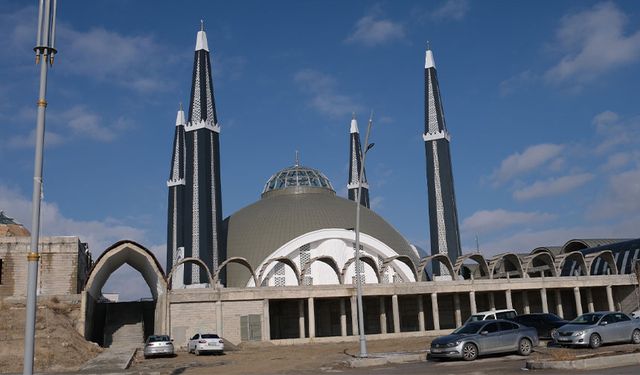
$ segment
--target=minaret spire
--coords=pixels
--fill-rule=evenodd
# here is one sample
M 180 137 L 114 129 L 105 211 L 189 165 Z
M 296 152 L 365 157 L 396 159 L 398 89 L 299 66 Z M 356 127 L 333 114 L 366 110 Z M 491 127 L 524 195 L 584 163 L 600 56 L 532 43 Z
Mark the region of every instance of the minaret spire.
M 360 182 L 359 175 L 362 162 L 362 150 L 356 117 L 353 112 L 350 128 L 350 153 L 349 176 L 349 180 L 347 185 L 348 191 L 348 199 L 355 201 L 357 200 L 357 193 Z M 366 177 L 366 171 L 363 169 L 362 184 L 360 202 L 362 205 L 368 208 L 370 207 L 368 185 Z
M 182 107 L 182 102 L 177 113 L 170 172 L 167 184 L 169 189 L 168 204 L 167 248 L 167 255 L 166 266 L 168 273 L 178 261 L 184 257 L 184 208 L 185 174 L 185 116 Z M 174 287 L 182 286 L 184 282 L 181 269 L 174 277 L 172 281 Z
M 222 211 L 221 200 L 219 127 L 216 111 L 209 49 L 203 20 L 200 22 L 200 29 L 197 33 L 193 69 L 191 93 L 187 121 L 182 107 L 178 112 L 176 123 L 176 134 L 182 131 L 184 141 L 177 135 L 178 143 L 182 142 L 183 147 L 174 146 L 174 154 L 184 159 L 184 166 L 179 173 L 183 188 L 179 194 L 170 187 L 169 248 L 175 247 L 171 236 L 173 219 L 177 228 L 182 228 L 183 256 L 199 258 L 209 267 L 211 274 L 215 271 L 220 263 L 226 258 L 226 253 L 221 244 Z M 209 283 L 208 276 L 197 266 L 189 264 L 184 267 L 183 279 L 185 284 Z M 176 249 L 172 249 L 172 258 L 167 262 L 174 262 Z M 172 212 L 172 200 L 176 201 L 175 212 Z M 175 171 L 175 167 L 172 171 L 171 183 Z M 223 274 L 220 281 L 224 282 L 225 278 Z M 171 166 L 175 166 L 177 162 L 173 161 Z
M 427 168 L 427 176 L 431 246 L 432 254 L 442 253 L 448 255 L 453 263 L 461 254 L 459 230 L 450 152 L 450 137 L 446 126 L 433 53 L 428 44 L 425 56 L 425 121 L 423 138 L 425 145 Z M 434 274 L 445 274 L 446 270 L 439 271 L 438 265 L 434 265 Z

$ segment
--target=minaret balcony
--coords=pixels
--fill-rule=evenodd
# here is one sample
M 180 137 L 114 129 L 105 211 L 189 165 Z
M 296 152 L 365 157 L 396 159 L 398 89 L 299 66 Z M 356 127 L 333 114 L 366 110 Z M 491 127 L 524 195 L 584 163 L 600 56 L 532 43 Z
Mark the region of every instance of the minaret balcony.
M 174 186 L 185 185 L 185 180 L 184 178 L 182 179 L 171 179 L 167 181 L 167 186 L 170 187 Z
M 359 187 L 359 183 L 357 182 L 353 183 L 349 183 L 347 186 L 348 189 L 356 189 Z M 369 187 L 368 183 L 366 182 L 362 182 L 362 188 L 368 189 Z
M 187 132 L 194 131 L 200 129 L 208 129 L 217 133 L 220 133 L 220 127 L 218 123 L 214 124 L 210 121 L 206 120 L 200 120 L 202 121 L 196 123 L 190 122 L 185 126 L 185 131 Z
M 440 139 L 445 139 L 450 142 L 450 137 L 449 133 L 443 130 L 443 131 L 438 132 L 434 133 L 427 133 L 423 134 L 423 139 L 425 142 L 430 141 L 432 141 Z

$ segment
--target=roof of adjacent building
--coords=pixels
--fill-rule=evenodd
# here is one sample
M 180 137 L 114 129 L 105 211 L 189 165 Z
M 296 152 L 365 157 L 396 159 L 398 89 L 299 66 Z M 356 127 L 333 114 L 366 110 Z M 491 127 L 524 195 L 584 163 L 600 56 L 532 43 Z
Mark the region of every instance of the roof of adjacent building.
M 31 236 L 30 232 L 21 224 L 17 222 L 12 218 L 5 215 L 4 211 L 0 211 L 0 237 L 22 237 Z
M 317 187 L 296 185 L 276 190 L 270 190 L 268 194 L 264 194 L 262 199 L 238 211 L 226 219 L 224 225 L 226 240 L 227 258 L 236 257 L 244 257 L 255 270 L 268 256 L 293 239 L 310 232 L 322 229 L 335 228 L 350 229 L 355 227 L 355 202 L 336 196 L 333 190 L 327 187 Z M 400 255 L 406 255 L 417 261 L 414 251 L 403 236 L 380 216 L 365 207 L 361 207 L 360 227 L 361 232 L 380 240 Z M 244 286 L 250 277 L 246 272 L 227 272 L 227 286 L 233 287 Z

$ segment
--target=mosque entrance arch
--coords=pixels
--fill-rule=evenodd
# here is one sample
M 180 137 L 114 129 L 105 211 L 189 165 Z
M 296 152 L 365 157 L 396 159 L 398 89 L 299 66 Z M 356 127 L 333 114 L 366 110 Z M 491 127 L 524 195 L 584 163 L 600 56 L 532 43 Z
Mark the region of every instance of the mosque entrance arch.
M 84 335 L 86 339 L 97 343 L 103 347 L 107 347 L 116 342 L 143 342 L 146 336 L 155 333 L 162 333 L 166 331 L 167 284 L 160 264 L 153 254 L 146 248 L 132 241 L 125 240 L 116 243 L 103 252 L 93 265 L 82 294 L 81 315 L 81 322 L 84 327 Z M 144 300 L 129 302 L 113 302 L 104 297 L 102 289 L 113 273 L 126 263 L 140 274 L 149 288 L 152 296 L 151 300 Z

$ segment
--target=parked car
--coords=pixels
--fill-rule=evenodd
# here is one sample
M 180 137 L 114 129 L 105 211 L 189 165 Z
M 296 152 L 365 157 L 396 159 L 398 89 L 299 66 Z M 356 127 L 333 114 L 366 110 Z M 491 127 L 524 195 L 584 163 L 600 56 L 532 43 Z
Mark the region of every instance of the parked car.
M 148 358 L 154 356 L 174 356 L 174 346 L 172 341 L 169 336 L 165 335 L 150 335 L 145 342 L 143 353 L 145 358 Z
M 461 358 L 467 361 L 475 360 L 479 355 L 507 352 L 516 352 L 521 355 L 526 356 L 530 354 L 535 346 L 539 343 L 538 336 L 534 328 L 523 326 L 511 321 L 503 320 L 486 320 L 470 322 L 453 331 L 450 335 L 439 337 L 432 341 L 430 351 L 430 358 Z
M 563 319 L 556 315 L 551 313 L 534 313 L 532 314 L 528 314 L 518 315 L 510 319 L 522 325 L 535 328 L 538 334 L 539 338 L 545 338 L 550 339 L 555 335 L 558 328 L 568 323 L 568 321 Z
M 465 324 L 473 321 L 477 321 L 499 319 L 511 319 L 517 315 L 517 312 L 513 309 L 501 309 L 499 310 L 492 310 L 480 312 L 472 315 L 466 320 Z
M 575 346 L 589 346 L 592 348 L 598 348 L 602 343 L 625 342 L 631 342 L 635 344 L 640 344 L 640 320 L 632 319 L 627 315 L 621 312 L 605 312 L 584 313 L 558 329 L 554 341 L 560 345 Z
M 639 310 L 634 311 L 629 315 L 633 318 L 636 319 L 640 319 L 640 308 Z
M 188 352 L 197 355 L 207 352 L 212 352 L 218 354 L 222 354 L 224 350 L 224 340 L 216 334 L 204 333 L 197 333 L 188 341 Z

